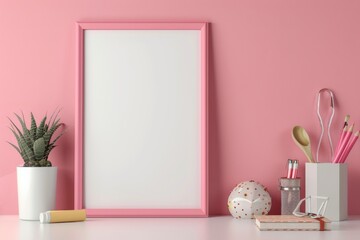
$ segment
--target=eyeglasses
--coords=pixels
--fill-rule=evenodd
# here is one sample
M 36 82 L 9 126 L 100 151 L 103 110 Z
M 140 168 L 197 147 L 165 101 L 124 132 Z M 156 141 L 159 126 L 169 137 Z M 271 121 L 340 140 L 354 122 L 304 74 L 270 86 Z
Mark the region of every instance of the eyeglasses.
M 308 216 L 312 218 L 319 218 L 324 217 L 324 216 L 329 198 L 328 197 L 316 196 L 308 196 L 299 201 L 294 211 L 293 210 L 293 215 L 300 217 Z M 318 199 L 323 200 L 317 212 L 318 213 L 311 213 L 311 205 L 312 199 Z M 306 212 L 304 213 L 300 211 L 300 208 L 303 202 L 305 202 L 306 200 L 306 205 L 308 208 Z

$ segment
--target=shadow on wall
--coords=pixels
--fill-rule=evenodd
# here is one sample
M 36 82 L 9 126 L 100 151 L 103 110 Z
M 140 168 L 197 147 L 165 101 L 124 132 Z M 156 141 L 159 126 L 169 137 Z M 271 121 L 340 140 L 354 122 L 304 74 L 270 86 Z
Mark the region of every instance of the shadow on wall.
M 53 165 L 58 167 L 57 192 L 57 196 L 56 209 L 73 209 L 74 207 L 74 154 L 74 140 L 72 136 L 74 136 L 74 132 L 73 127 L 69 127 L 69 125 L 65 125 L 65 130 L 66 132 L 61 139 L 58 144 L 58 148 L 51 157 L 55 160 Z

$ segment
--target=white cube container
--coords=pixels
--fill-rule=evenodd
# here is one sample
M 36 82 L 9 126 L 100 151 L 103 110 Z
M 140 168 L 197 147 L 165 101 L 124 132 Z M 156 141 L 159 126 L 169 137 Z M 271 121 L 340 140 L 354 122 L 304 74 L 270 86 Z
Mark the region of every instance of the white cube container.
M 319 163 L 306 163 L 306 173 L 305 178 L 306 196 L 320 196 L 329 197 L 329 198 L 325 214 L 325 217 L 333 221 L 340 221 L 348 219 L 348 169 L 347 164 Z M 310 205 L 306 205 L 306 209 L 310 209 L 311 213 L 316 213 L 321 204 L 323 200 L 317 199 L 312 199 Z

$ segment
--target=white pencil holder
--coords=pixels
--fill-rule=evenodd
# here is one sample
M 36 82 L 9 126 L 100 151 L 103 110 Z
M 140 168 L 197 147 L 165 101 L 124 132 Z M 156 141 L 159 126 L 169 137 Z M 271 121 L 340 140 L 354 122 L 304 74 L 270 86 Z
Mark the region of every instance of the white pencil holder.
M 348 219 L 348 168 L 347 164 L 319 163 L 306 163 L 306 171 L 305 180 L 306 196 L 320 196 L 329 197 L 329 199 L 325 213 L 325 217 L 333 221 L 340 221 Z M 311 213 L 316 213 L 322 201 L 318 199 L 312 199 L 311 202 L 307 203 L 306 209 L 310 209 Z

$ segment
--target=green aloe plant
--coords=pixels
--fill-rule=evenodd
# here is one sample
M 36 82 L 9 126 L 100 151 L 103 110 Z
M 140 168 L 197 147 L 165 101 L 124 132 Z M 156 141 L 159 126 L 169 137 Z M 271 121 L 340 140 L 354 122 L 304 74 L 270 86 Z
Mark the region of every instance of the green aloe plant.
M 8 142 L 21 156 L 24 161 L 24 167 L 49 167 L 53 165 L 48 159 L 50 153 L 56 146 L 55 144 L 64 133 L 64 130 L 57 136 L 53 140 L 54 133 L 64 124 L 60 122 L 60 118 L 58 118 L 59 110 L 57 113 L 53 113 L 47 122 L 47 116 L 44 117 L 38 125 L 37 124 L 35 119 L 33 113 L 31 113 L 31 125 L 29 129 L 27 128 L 25 120 L 23 113 L 21 118 L 16 112 L 15 115 L 19 122 L 21 126 L 20 128 L 9 118 L 11 124 L 10 129 L 14 135 L 16 139 L 18 146 L 10 142 Z

